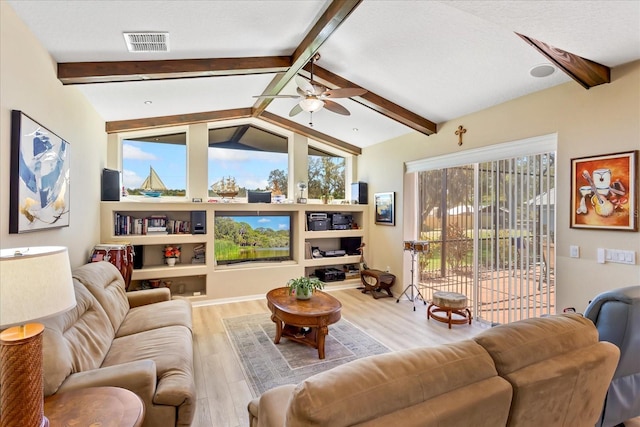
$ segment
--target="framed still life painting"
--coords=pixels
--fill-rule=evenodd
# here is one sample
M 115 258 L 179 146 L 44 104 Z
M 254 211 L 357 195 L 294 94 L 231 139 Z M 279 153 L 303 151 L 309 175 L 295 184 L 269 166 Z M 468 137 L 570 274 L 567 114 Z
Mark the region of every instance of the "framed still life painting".
M 9 233 L 21 233 L 69 226 L 70 187 L 69 176 L 70 150 L 69 143 L 20 111 L 12 109 L 11 124 L 11 156 Z
M 395 226 L 395 192 L 386 192 L 384 193 L 375 193 L 374 197 L 375 207 L 375 223 L 381 225 L 388 225 Z
M 571 219 L 570 226 L 574 228 L 637 231 L 638 225 L 637 187 L 638 183 L 637 166 L 637 151 L 624 152 L 590 157 L 576 158 L 571 160 Z

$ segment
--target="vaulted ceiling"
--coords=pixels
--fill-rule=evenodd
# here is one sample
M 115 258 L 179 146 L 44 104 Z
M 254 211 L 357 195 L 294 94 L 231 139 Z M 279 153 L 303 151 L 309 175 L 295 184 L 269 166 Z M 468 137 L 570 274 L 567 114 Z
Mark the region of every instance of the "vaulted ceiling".
M 607 83 L 609 68 L 640 59 L 640 1 L 404 1 L 400 0 L 210 1 L 64 1 L 7 0 L 58 64 L 58 77 L 63 84 L 78 87 L 105 120 L 108 133 L 181 124 L 254 117 L 355 153 L 370 145 L 414 131 L 430 135 L 438 130 L 437 124 L 573 79 L 586 88 Z M 297 99 L 254 98 L 258 95 L 296 94 L 295 74 L 309 77 L 309 60 L 318 52 L 321 56 L 314 66 L 315 80 L 329 88 L 358 87 L 368 90 L 363 96 L 335 100 L 352 112 L 348 117 L 323 109 L 313 114 L 313 127 L 308 112 L 288 117 Z M 122 33 L 129 31 L 165 31 L 169 33 L 169 52 L 128 53 Z M 543 79 L 530 76 L 529 69 L 542 63 L 552 63 L 556 71 Z

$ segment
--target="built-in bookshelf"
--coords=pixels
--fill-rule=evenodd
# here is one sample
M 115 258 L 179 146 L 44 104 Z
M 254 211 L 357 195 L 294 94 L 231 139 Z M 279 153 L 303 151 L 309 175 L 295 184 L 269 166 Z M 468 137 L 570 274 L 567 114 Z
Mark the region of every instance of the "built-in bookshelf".
M 315 257 L 307 251 L 307 247 L 316 247 L 325 253 L 342 249 L 344 238 L 366 240 L 369 211 L 368 205 L 342 205 L 258 203 L 178 203 L 161 201 L 157 202 L 101 202 L 101 243 L 125 243 L 137 248 L 136 262 L 139 268 L 134 269 L 131 288 L 154 286 L 169 286 L 173 295 L 189 297 L 197 301 L 215 299 L 221 300 L 262 295 L 275 287 L 284 286 L 289 279 L 303 275 L 313 275 L 318 268 L 336 268 L 343 269 L 358 265 L 360 258 L 359 254 Z M 253 262 L 224 265 L 217 265 L 215 255 L 215 215 L 223 212 L 283 213 L 291 216 L 291 260 L 276 262 Z M 319 213 L 331 218 L 334 213 L 350 218 L 350 225 L 342 224 L 340 230 L 309 230 L 309 215 Z M 166 265 L 162 251 L 166 245 L 180 246 L 181 253 L 176 265 L 172 267 Z M 205 233 L 192 234 L 191 217 L 192 211 L 204 212 L 206 216 Z M 354 286 L 360 281 L 353 277 L 344 281 L 328 282 L 326 286 Z

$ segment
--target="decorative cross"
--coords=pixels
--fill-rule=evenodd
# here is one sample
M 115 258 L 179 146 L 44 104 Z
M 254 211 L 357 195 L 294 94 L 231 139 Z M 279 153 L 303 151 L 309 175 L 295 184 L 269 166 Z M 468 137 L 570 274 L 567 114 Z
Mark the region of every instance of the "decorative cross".
M 467 130 L 463 128 L 463 127 L 461 124 L 455 132 L 456 133 L 454 134 L 459 136 L 458 145 L 461 146 L 463 142 L 463 140 L 462 142 L 463 134 L 467 132 Z

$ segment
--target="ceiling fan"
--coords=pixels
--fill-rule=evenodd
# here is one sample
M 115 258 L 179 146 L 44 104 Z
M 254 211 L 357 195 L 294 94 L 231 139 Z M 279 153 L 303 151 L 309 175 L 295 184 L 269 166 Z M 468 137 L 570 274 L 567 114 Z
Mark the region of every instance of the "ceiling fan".
M 304 111 L 311 113 L 318 111 L 323 107 L 332 112 L 347 116 L 351 113 L 343 106 L 328 98 L 347 98 L 364 95 L 367 91 L 361 88 L 345 88 L 329 89 L 319 83 L 314 81 L 313 64 L 320 58 L 320 54 L 316 53 L 311 59 L 311 77 L 309 81 L 299 75 L 295 75 L 295 81 L 297 85 L 297 91 L 298 95 L 264 95 L 254 96 L 254 98 L 295 98 L 300 101 L 289 111 L 289 116 L 292 117 Z M 309 126 L 313 126 L 311 115 Z

